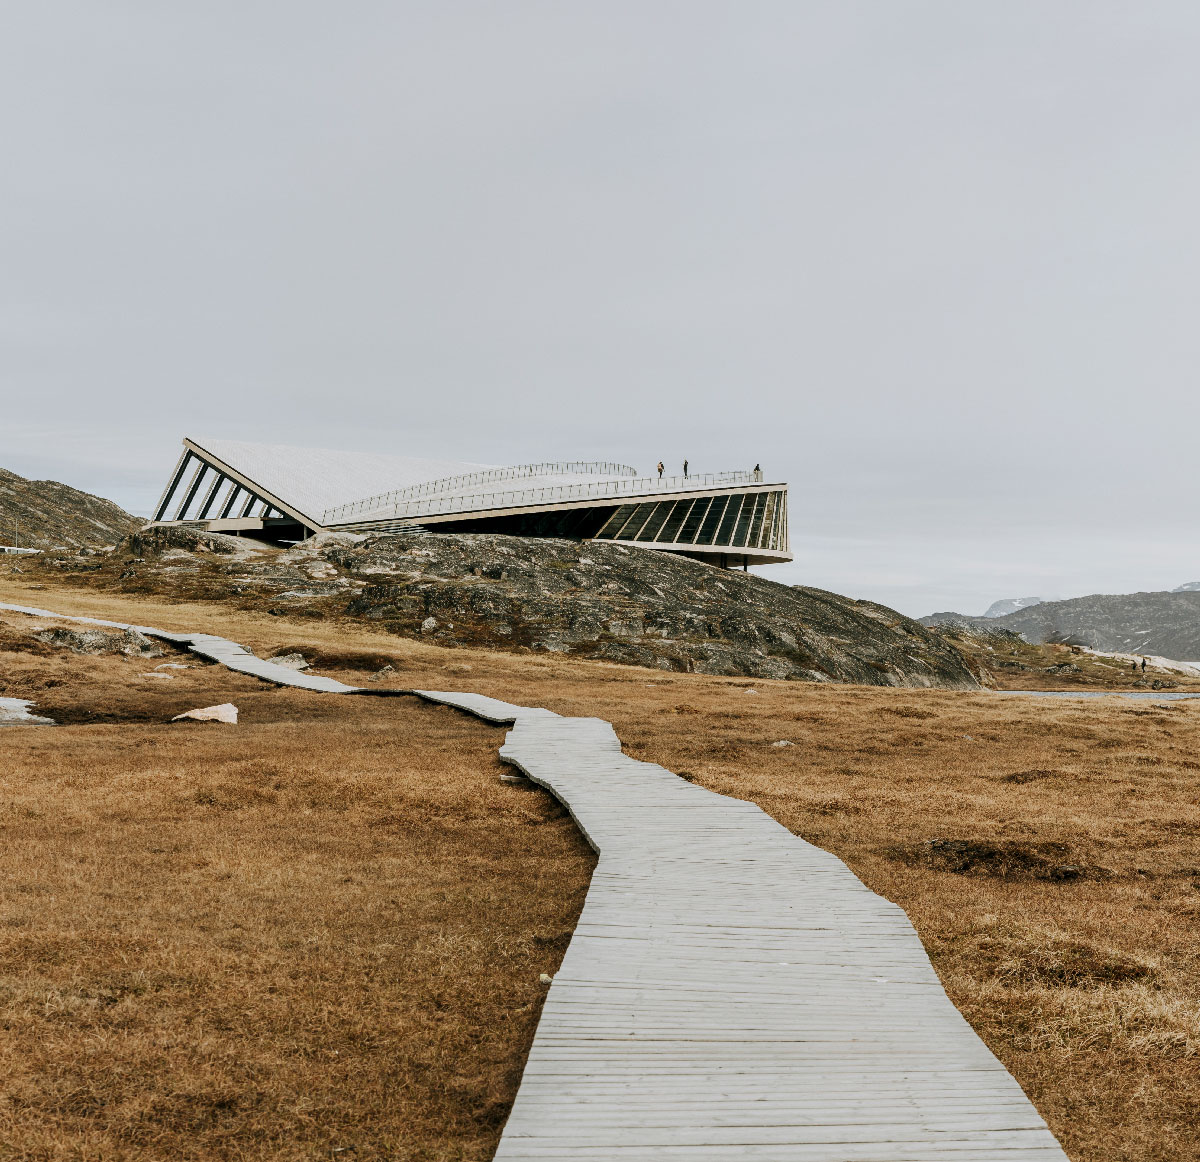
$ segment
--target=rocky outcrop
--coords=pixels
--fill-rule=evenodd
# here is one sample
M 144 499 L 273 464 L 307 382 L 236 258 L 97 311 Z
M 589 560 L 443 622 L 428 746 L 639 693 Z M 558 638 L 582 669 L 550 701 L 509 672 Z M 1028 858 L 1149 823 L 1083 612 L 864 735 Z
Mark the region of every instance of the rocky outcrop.
M 987 626 L 1015 631 L 1029 642 L 1068 642 L 1103 651 L 1156 655 L 1183 661 L 1200 661 L 1200 591 L 1179 590 L 1172 592 L 1147 592 L 1124 595 L 1094 595 L 1062 601 L 1046 602 L 996 618 L 987 619 L 952 613 L 939 613 L 920 619 L 925 626 L 948 625 Z
M 109 501 L 54 481 L 27 479 L 0 468 L 0 543 L 11 544 L 18 539 L 22 547 L 47 549 L 55 546 L 80 547 L 111 546 L 143 523 Z
M 811 588 L 784 586 L 756 575 L 721 570 L 685 558 L 622 546 L 477 534 L 407 535 L 376 538 L 358 545 L 330 547 L 323 555 L 345 575 L 367 582 L 346 606 L 349 614 L 382 623 L 397 632 L 447 644 L 531 649 L 683 671 L 880 685 L 974 687 L 977 683 L 963 657 L 951 646 L 890 609 Z
M 35 639 L 53 647 L 70 649 L 74 653 L 95 655 L 119 653 L 129 657 L 153 658 L 163 656 L 166 651 L 135 629 L 107 632 L 100 629 L 74 630 L 60 626 L 33 634 Z
M 613 544 L 478 534 L 407 533 L 366 538 L 326 534 L 284 551 L 250 541 L 176 528 L 151 530 L 129 537 L 98 571 L 77 574 L 77 582 L 193 600 L 226 600 L 279 615 L 353 617 L 395 633 L 446 646 L 546 652 L 678 671 L 876 685 L 977 688 L 976 676 L 964 655 L 943 637 L 885 607 L 810 588 L 785 586 L 754 574 L 723 570 L 683 557 Z M 40 568 L 73 574 L 71 559 L 50 557 Z

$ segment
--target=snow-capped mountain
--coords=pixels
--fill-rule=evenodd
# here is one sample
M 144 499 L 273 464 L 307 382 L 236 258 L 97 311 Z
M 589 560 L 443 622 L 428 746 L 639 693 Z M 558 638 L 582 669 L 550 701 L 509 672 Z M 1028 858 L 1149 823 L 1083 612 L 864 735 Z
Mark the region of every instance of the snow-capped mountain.
M 982 616 L 988 618 L 1000 617 L 1036 605 L 1041 604 L 1049 599 L 1041 597 L 1023 597 L 1019 598 L 997 600 L 988 608 Z M 1200 588 L 1199 583 L 1196 588 Z

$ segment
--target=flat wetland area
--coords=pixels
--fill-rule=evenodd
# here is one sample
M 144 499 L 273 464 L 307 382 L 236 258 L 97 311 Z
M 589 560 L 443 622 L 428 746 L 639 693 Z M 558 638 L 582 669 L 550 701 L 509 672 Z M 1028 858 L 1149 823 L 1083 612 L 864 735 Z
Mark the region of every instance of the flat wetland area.
M 0 695 L 28 699 L 65 726 L 4 728 L 1 785 L 0 1001 L 3 1017 L 0 1159 L 396 1159 L 420 1162 L 489 1159 L 511 1102 L 545 991 L 538 975 L 555 972 L 585 893 L 594 857 L 554 799 L 500 782 L 502 730 L 412 698 L 339 697 L 275 689 L 183 654 L 154 659 L 79 655 L 32 640 L 44 623 L 0 613 Z M 1200 1119 L 1200 702 L 1036 699 L 1007 694 L 803 684 L 670 673 L 546 656 L 438 648 L 335 621 L 290 620 L 217 606 L 114 595 L 0 579 L 0 600 L 236 639 L 263 656 L 298 648 L 322 673 L 360 684 L 386 663 L 396 668 L 381 685 L 470 691 L 612 721 L 629 754 L 761 807 L 802 838 L 833 852 L 913 920 L 951 997 L 1028 1092 L 1075 1162 L 1196 1162 Z M 166 723 L 179 711 L 229 700 L 240 707 L 239 726 Z M 145 678 L 162 661 L 188 664 L 168 678 Z

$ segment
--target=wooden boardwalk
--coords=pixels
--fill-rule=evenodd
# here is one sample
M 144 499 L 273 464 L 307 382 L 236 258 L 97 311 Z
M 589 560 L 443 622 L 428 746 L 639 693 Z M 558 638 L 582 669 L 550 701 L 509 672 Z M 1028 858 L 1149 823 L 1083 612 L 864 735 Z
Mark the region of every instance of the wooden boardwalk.
M 819 1162 L 1065 1162 L 1065 1155 L 1021 1089 L 949 1001 L 905 913 L 868 890 L 839 859 L 795 837 L 755 806 L 696 787 L 660 767 L 625 757 L 612 727 L 603 720 L 561 717 L 470 694 L 417 692 L 495 721 L 513 721 L 501 755 L 564 802 L 600 857 L 577 929 L 548 995 L 518 1094 L 495 1157 L 497 1161 L 747 1159 Z
M 0 603 L 0 610 L 33 616 L 100 627 L 137 631 L 148 637 L 152 637 L 182 645 L 201 656 L 217 662 L 232 670 L 254 676 L 270 682 L 325 693 L 408 693 L 408 691 L 377 691 L 348 685 L 326 677 L 304 674 L 259 658 L 237 643 L 214 635 L 199 633 L 177 633 L 144 626 L 73 615 L 69 616 L 34 607 Z
M 949 1001 L 912 926 L 901 910 L 868 890 L 840 860 L 792 835 L 753 804 L 718 795 L 623 754 L 611 725 L 599 719 L 569 718 L 472 694 L 416 691 L 421 696 L 512 727 L 500 754 L 563 801 L 599 855 L 583 913 L 548 995 L 514 1105 L 495 1156 L 497 1162 L 745 1160 L 780 1162 L 1067 1162 L 1065 1155 L 1023 1092 Z M 138 628 L 146 634 L 186 643 L 206 656 L 274 682 L 333 693 L 379 693 L 270 666 L 223 639 Z M 25 607 L 0 607 L 41 616 L 59 616 Z

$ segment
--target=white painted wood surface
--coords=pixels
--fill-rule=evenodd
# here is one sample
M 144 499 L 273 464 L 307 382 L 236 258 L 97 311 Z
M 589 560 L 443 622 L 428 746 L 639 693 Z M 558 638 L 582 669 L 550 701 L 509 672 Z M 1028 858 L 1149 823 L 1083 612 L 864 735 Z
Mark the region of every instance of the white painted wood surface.
M 694 786 L 663 768 L 628 758 L 610 724 L 600 719 L 570 718 L 470 693 L 415 691 L 420 696 L 498 723 L 513 723 L 500 755 L 563 801 L 600 857 L 580 920 L 548 995 L 518 1093 L 495 1156 L 497 1162 L 685 1162 L 1066 1162 L 1066 1156 L 1015 1080 L 980 1040 L 945 994 L 914 929 L 900 909 L 868 890 L 839 859 L 797 838 L 755 806 Z M 275 683 L 330 693 L 383 693 L 270 665 L 224 639 L 134 627 L 144 634 L 178 642 L 220 663 Z M 0 609 L 124 629 L 127 625 L 0 603 Z

